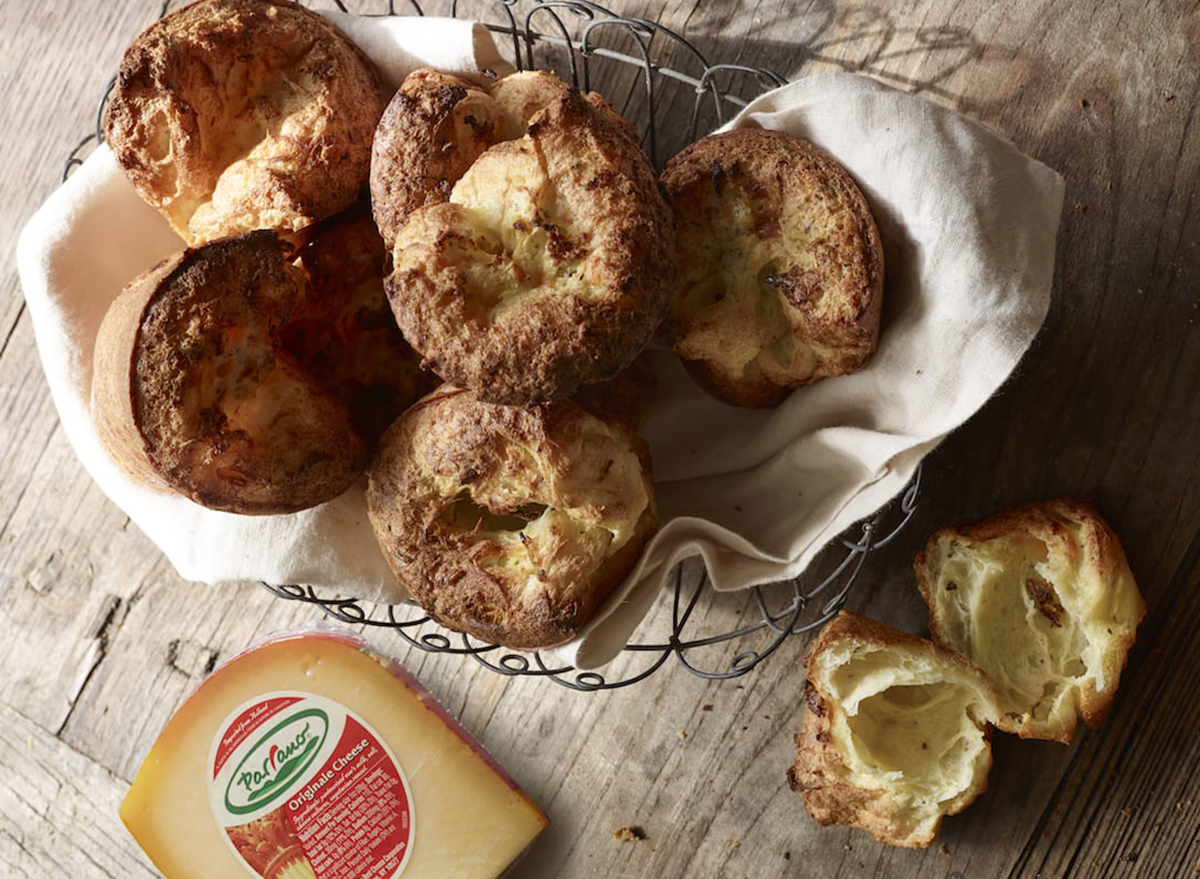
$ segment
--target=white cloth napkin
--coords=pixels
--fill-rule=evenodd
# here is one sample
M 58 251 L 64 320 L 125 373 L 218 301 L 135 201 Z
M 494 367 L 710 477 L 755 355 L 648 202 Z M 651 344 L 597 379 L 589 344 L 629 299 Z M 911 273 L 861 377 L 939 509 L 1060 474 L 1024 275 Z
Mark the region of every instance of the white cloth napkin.
M 24 228 L 18 244 L 18 268 L 45 373 L 65 432 L 80 460 L 107 496 L 161 549 L 184 579 L 211 583 L 243 579 L 316 585 L 326 591 L 398 602 L 405 597 L 377 546 L 368 520 L 362 483 L 321 507 L 286 516 L 250 517 L 208 510 L 180 496 L 136 483 L 113 461 L 101 443 L 88 413 L 95 337 L 109 303 L 131 279 L 184 246 L 160 215 L 138 197 L 107 147 L 99 147 L 45 203 Z M 502 76 L 513 69 L 500 57 L 487 29 L 476 23 L 438 18 L 371 18 L 321 12 L 364 50 L 379 69 L 386 84 L 394 90 L 411 70 L 426 65 L 470 76 L 489 69 Z
M 799 390 L 772 411 L 741 410 L 718 403 L 696 387 L 668 353 L 651 355 L 661 386 L 645 432 L 651 447 L 663 525 L 632 574 L 581 637 L 555 652 L 583 669 L 605 664 L 628 641 L 676 560 L 702 554 L 717 589 L 729 590 L 796 576 L 832 537 L 878 508 L 906 485 L 921 457 L 984 404 L 1015 367 L 1046 315 L 1063 190 L 1062 179 L 988 128 L 937 105 L 851 74 L 826 74 L 801 81 L 760 97 L 731 124 L 784 129 L 821 145 L 845 165 L 866 193 L 880 229 L 885 251 L 885 304 L 880 349 L 866 370 Z M 100 148 L 47 202 L 26 227 L 19 245 L 19 269 L 47 378 L 66 433 L 85 467 L 108 496 L 161 548 L 184 578 L 207 582 L 243 579 L 312 584 L 327 592 L 395 602 L 405 595 L 387 568 L 370 530 L 361 486 L 318 508 L 289 516 L 243 517 L 207 510 L 177 496 L 135 484 L 102 448 L 88 414 L 94 337 L 107 305 L 129 280 L 182 245 L 158 214 L 141 202 L 106 149 Z M 462 73 L 506 69 L 484 29 L 440 19 L 359 19 L 328 14 L 379 65 L 394 86 L 410 68 L 426 63 Z
M 671 355 L 655 355 L 661 392 L 644 431 L 651 447 L 663 527 L 607 611 L 561 653 L 580 667 L 591 668 L 608 661 L 627 641 L 656 596 L 644 583 L 659 583 L 677 560 L 700 553 L 716 590 L 731 590 L 798 576 L 828 542 L 853 523 L 871 514 L 906 487 L 922 457 L 978 410 L 1008 377 L 1039 330 L 1048 308 L 1064 185 L 1058 173 L 1019 152 L 1004 136 L 949 109 L 858 75 L 831 72 L 792 83 L 753 100 L 726 128 L 753 126 L 787 131 L 823 147 L 850 171 L 869 201 L 885 250 L 885 296 L 879 349 L 865 370 L 798 390 L 772 410 L 744 410 L 723 405 L 697 389 Z

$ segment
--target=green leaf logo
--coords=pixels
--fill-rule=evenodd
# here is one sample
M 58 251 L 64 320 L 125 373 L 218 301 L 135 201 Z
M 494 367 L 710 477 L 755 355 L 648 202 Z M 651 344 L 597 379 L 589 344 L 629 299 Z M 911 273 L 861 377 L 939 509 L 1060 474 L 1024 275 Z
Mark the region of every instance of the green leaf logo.
M 225 806 L 232 814 L 243 815 L 258 811 L 288 792 L 316 758 L 328 734 L 330 720 L 325 712 L 316 708 L 308 708 L 297 712 L 277 723 L 248 750 L 232 774 L 225 790 Z

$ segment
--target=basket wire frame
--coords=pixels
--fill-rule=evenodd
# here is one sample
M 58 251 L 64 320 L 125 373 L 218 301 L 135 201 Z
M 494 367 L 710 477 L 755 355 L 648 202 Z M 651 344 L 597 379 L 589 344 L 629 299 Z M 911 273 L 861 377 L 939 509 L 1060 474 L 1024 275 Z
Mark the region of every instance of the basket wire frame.
M 804 575 L 789 582 L 752 587 L 752 599 L 743 613 L 751 622 L 704 636 L 691 633 L 702 594 L 712 592 L 706 570 L 693 584 L 686 583 L 682 563 L 671 572 L 670 631 L 665 640 L 626 644 L 622 653 L 645 663 L 612 680 L 597 671 L 579 670 L 539 651 L 517 652 L 441 628 L 415 604 L 375 605 L 352 598 L 328 598 L 310 586 L 262 584 L 273 596 L 314 605 L 331 618 L 347 624 L 392 630 L 411 647 L 422 651 L 466 656 L 499 675 L 543 677 L 576 691 L 598 691 L 626 687 L 648 678 L 673 658 L 691 674 L 711 681 L 744 676 L 791 638 L 821 626 L 841 609 L 870 555 L 893 541 L 915 514 L 922 472 L 919 466 L 903 494 L 857 526 L 858 537 L 839 537 L 820 556 L 832 558 L 828 573 L 814 585 L 804 586 Z M 683 36 L 651 20 L 618 16 L 590 0 L 541 0 L 517 17 L 524 0 L 475 0 L 475 5 L 498 11 L 501 23 L 483 23 L 507 48 L 511 61 L 518 70 L 545 68 L 534 51 L 561 53 L 572 86 L 591 91 L 595 64 L 638 67 L 646 120 L 641 139 L 654 165 L 661 168 L 665 156 L 656 115 L 665 88 L 690 88 L 693 93 L 689 122 L 678 147 L 695 140 L 705 121 L 708 129 L 718 127 L 749 100 L 724 85 L 742 82 L 753 96 L 787 83 L 774 71 L 737 64 L 710 64 L 704 54 Z M 109 78 L 95 115 L 94 128 L 68 155 L 61 174 L 64 182 L 92 146 L 104 143 L 103 120 L 108 98 L 118 77 Z M 759 639 L 759 646 L 738 651 L 715 666 L 704 666 L 695 656 L 729 645 L 740 648 L 747 639 Z M 388 0 L 375 15 L 427 14 L 418 0 Z M 657 63 L 666 43 L 695 70 L 695 75 Z M 634 47 L 622 52 L 603 40 L 615 31 Z M 449 0 L 449 16 L 460 17 L 460 0 Z M 164 0 L 159 16 L 166 14 L 173 2 Z M 350 12 L 342 0 L 332 0 L 341 11 Z M 574 33 L 564 18 L 578 25 Z
M 554 48 L 565 55 L 570 81 L 575 88 L 591 91 L 593 63 L 640 67 L 647 121 L 643 133 L 643 143 L 655 167 L 661 168 L 665 158 L 655 114 L 662 85 L 668 83 L 689 87 L 695 93 L 688 122 L 681 145 L 695 140 L 704 122 L 712 121 L 706 128 L 720 127 L 749 100 L 722 85 L 723 81 L 743 83 L 755 95 L 786 84 L 787 80 L 772 70 L 737 64 L 709 64 L 704 54 L 682 35 L 649 19 L 620 17 L 590 0 L 545 0 L 532 4 L 519 20 L 516 9 L 524 0 L 475 0 L 474 5 L 501 11 L 502 23 L 483 22 L 507 47 L 511 61 L 518 70 L 539 69 L 534 47 Z M 108 100 L 117 80 L 115 73 L 107 82 L 93 121 L 93 130 L 76 144 L 65 159 L 61 177 L 63 181 L 82 163 L 90 147 L 104 143 L 103 119 Z M 654 40 L 676 47 L 693 68 L 695 75 L 656 63 Z M 380 13 L 357 13 L 378 15 L 427 14 L 417 0 L 388 0 Z M 603 34 L 616 29 L 633 41 L 637 55 L 617 50 L 600 42 Z M 573 36 L 563 15 L 582 23 L 582 32 Z M 460 17 L 460 0 L 449 0 L 449 16 Z M 341 12 L 351 12 L 343 0 L 331 0 Z M 164 0 L 159 17 L 170 10 L 173 0 Z M 535 23 L 545 23 L 546 31 L 535 30 Z
M 311 586 L 262 584 L 268 591 L 281 598 L 313 604 L 330 617 L 348 624 L 393 630 L 410 646 L 427 652 L 466 655 L 497 674 L 546 677 L 567 688 L 582 691 L 608 690 L 628 686 L 649 677 L 672 657 L 691 674 L 708 680 L 724 680 L 743 676 L 777 650 L 789 638 L 819 628 L 842 608 L 869 555 L 893 542 L 915 514 L 921 483 L 921 467 L 899 497 L 856 527 L 857 537 L 841 537 L 825 550 L 827 554 L 841 553 L 822 580 L 806 587 L 803 575 L 789 582 L 753 587 L 749 615 L 758 619 L 732 629 L 704 635 L 688 634 L 702 594 L 712 591 L 706 572 L 693 584 L 686 584 L 682 565 L 677 565 L 671 575 L 671 633 L 663 641 L 627 644 L 622 651 L 643 658 L 648 664 L 612 680 L 597 671 L 582 671 L 553 658 L 542 651 L 518 652 L 441 628 L 415 605 L 376 605 L 374 615 L 367 609 L 371 604 L 357 599 L 323 597 Z M 692 658 L 708 649 L 753 637 L 766 641 L 759 647 L 739 651 L 719 665 L 704 667 Z

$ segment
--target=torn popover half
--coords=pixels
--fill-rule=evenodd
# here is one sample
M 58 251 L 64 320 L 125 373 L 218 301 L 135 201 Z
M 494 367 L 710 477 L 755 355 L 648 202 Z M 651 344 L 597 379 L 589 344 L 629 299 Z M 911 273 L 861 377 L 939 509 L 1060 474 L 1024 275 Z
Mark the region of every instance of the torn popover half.
M 822 825 L 838 824 L 865 829 L 879 842 L 906 847 L 928 846 L 933 840 L 944 816 L 959 813 L 985 790 L 991 764 L 990 727 L 1000 716 L 995 694 L 984 674 L 967 659 L 930 642 L 844 610 L 822 629 L 806 654 L 805 706 L 796 759 L 788 774 L 790 785 L 802 798 L 809 813 Z
M 970 657 L 986 672 L 997 690 L 1003 711 L 997 728 L 1023 737 L 1072 742 L 1078 717 L 1096 727 L 1109 710 L 1145 607 L 1117 536 L 1091 506 L 1073 499 L 1019 505 L 979 523 L 936 532 L 914 562 L 918 586 L 930 610 L 930 630 L 935 641 Z

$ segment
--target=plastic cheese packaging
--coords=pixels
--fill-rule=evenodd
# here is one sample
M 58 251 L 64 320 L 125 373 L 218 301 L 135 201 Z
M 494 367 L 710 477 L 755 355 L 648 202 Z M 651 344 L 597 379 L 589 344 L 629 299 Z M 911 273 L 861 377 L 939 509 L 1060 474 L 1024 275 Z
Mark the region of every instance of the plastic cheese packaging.
M 142 765 L 119 811 L 127 828 L 167 879 L 397 879 L 495 879 L 520 857 L 549 821 L 511 778 L 409 672 L 371 652 L 366 642 L 349 632 L 323 626 L 274 637 L 232 658 L 203 682 L 168 723 Z

